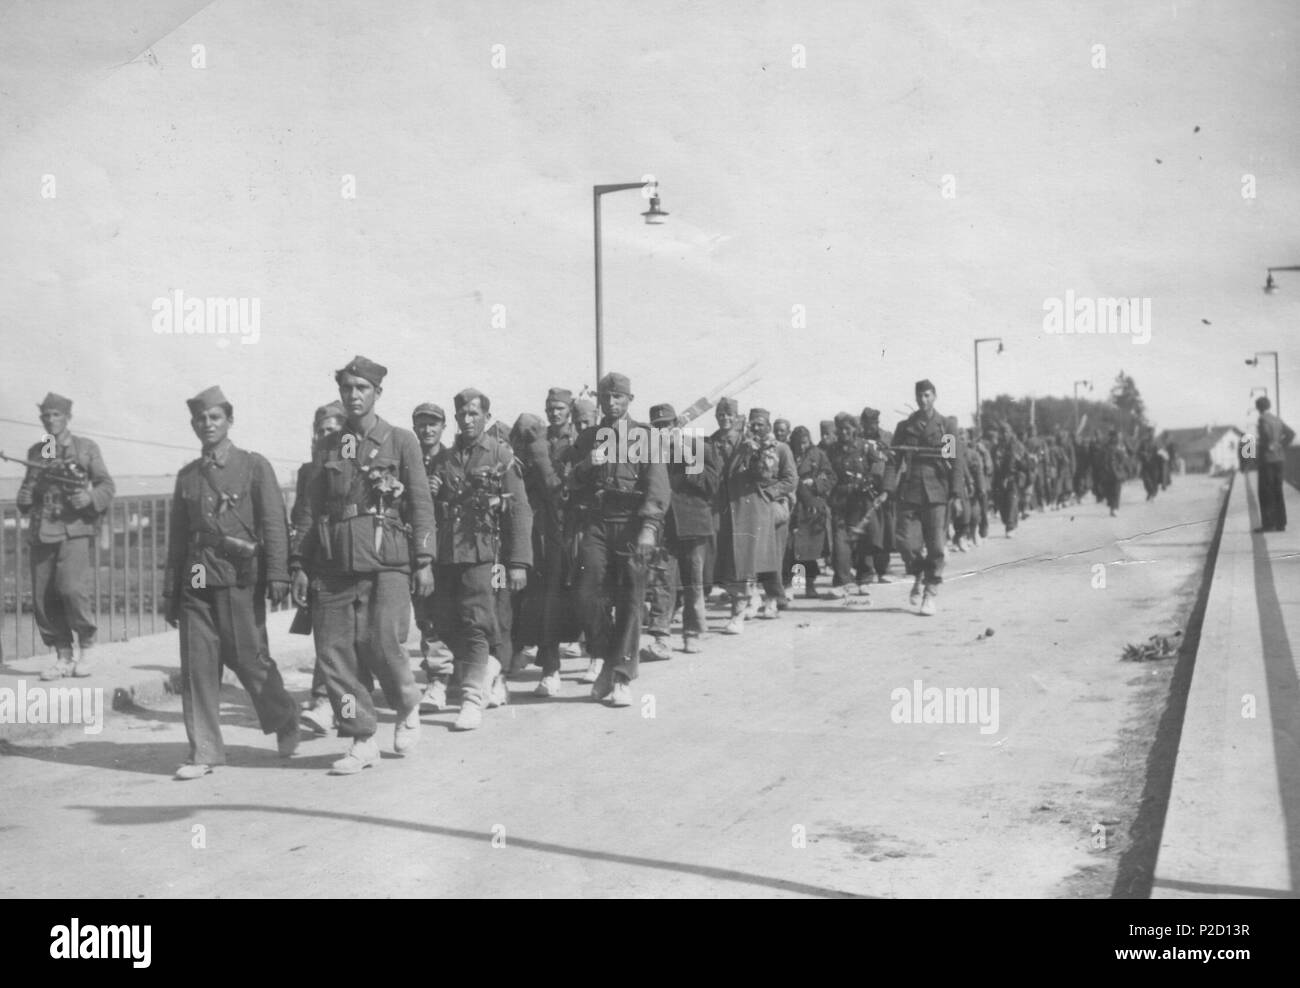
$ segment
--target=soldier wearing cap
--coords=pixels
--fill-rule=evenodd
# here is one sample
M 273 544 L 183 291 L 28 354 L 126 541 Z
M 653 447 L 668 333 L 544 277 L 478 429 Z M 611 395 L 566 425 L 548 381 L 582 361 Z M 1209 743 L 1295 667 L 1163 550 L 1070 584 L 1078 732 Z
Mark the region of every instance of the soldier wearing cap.
M 671 497 L 663 529 L 662 552 L 650 575 L 651 611 L 649 629 L 655 641 L 642 655 L 664 660 L 670 657 L 668 642 L 672 617 L 680 590 L 683 604 L 683 652 L 698 653 L 705 622 L 705 592 L 704 575 L 705 553 L 714 536 L 712 505 L 719 479 L 720 464 L 713 446 L 684 435 L 676 425 L 677 413 L 671 404 L 652 406 L 650 414 L 651 424 L 668 435 L 667 468 Z
M 772 426 L 772 434 L 776 441 L 786 443 L 788 446 L 792 428 L 790 421 L 781 417 L 773 421 Z
M 769 413 L 763 408 L 750 409 L 748 434 L 733 450 L 730 457 L 721 465 L 721 483 L 726 492 L 717 537 L 717 577 L 730 584 L 732 613 L 723 633 L 742 634 L 746 612 L 746 590 L 760 580 L 765 595 L 759 616 L 769 619 L 778 617 L 778 602 L 785 597 L 779 576 L 784 548 L 778 536 L 777 525 L 788 522 L 787 500 L 794 492 L 797 476 L 792 453 L 786 444 L 777 442 L 771 434 Z M 784 506 L 784 518 L 779 517 Z
M 722 582 L 716 575 L 717 539 L 716 535 L 720 528 L 721 520 L 726 508 L 726 490 L 721 475 L 736 449 L 744 439 L 744 424 L 740 418 L 738 402 L 735 398 L 723 397 L 717 403 L 714 416 L 719 428 L 706 439 L 719 466 L 719 480 L 713 500 L 713 528 L 715 535 L 706 547 L 705 570 L 706 589 Z
M 433 603 L 434 623 L 459 665 L 462 687 L 462 704 L 454 729 L 471 730 L 480 726 L 484 707 L 506 702 L 501 661 L 490 652 L 495 648 L 509 648 L 509 634 L 501 626 L 501 611 L 509 606 L 509 594 L 522 591 L 527 583 L 527 568 L 532 565 L 531 510 L 512 448 L 486 433 L 491 401 L 481 392 L 470 387 L 454 396 L 458 432 L 455 443 L 437 465 L 432 480 L 440 522 L 436 547 L 437 583 Z
M 317 614 L 313 631 L 341 736 L 353 739 L 349 752 L 331 766 L 334 774 L 354 774 L 379 763 L 376 709 L 359 676 L 362 665 L 370 669 L 397 715 L 393 746 L 400 755 L 412 749 L 419 740 L 419 694 L 403 644 L 409 625 L 411 588 L 423 597 L 433 593 L 434 512 L 419 445 L 412 432 L 388 424 L 373 410 L 388 369 L 360 355 L 334 375 L 347 418 L 344 429 L 323 441 L 321 469 L 310 486 L 298 537 L 291 551 L 295 601 L 302 607 L 311 587 Z
M 420 713 L 436 713 L 448 707 L 447 691 L 454 673 L 454 661 L 449 649 L 439 647 L 440 636 L 434 620 L 432 595 L 422 596 L 417 592 L 412 592 L 412 605 L 421 638 L 422 667 L 425 671 L 427 682 L 420 701 Z M 441 443 L 447 420 L 442 406 L 432 402 L 424 402 L 414 408 L 412 414 L 413 430 L 420 445 L 424 471 L 430 487 L 431 498 L 435 496 L 438 483 L 438 467 L 447 455 L 449 449 Z
M 529 589 L 537 603 L 537 662 L 543 674 L 534 694 L 541 697 L 553 697 L 562 694 L 560 642 L 578 637 L 577 614 L 568 588 L 574 576 L 575 562 L 569 549 L 571 525 L 567 518 L 566 480 L 568 471 L 568 452 L 579 435 L 571 419 L 574 402 L 571 390 L 552 386 L 545 398 L 546 427 L 545 439 L 549 460 L 549 471 L 537 470 L 530 496 L 533 507 L 534 578 L 536 586 Z
M 327 437 L 342 430 L 346 416 L 342 405 L 335 400 L 317 408 L 314 415 L 311 447 L 312 459 L 300 466 L 297 474 L 294 503 L 290 513 L 290 543 L 294 542 L 299 534 L 299 521 L 312 479 L 320 469 L 322 444 Z M 300 720 L 318 733 L 325 734 L 332 729 L 334 720 L 322 665 L 318 659 L 315 664 L 311 693 L 300 714 Z M 295 619 L 293 631 L 298 634 L 299 620 Z M 310 622 L 306 627 L 301 633 L 310 633 Z M 310 606 L 301 613 L 311 615 Z
M 207 774 L 225 761 L 219 714 L 222 668 L 232 668 L 249 696 L 264 734 L 276 733 L 280 755 L 290 757 L 298 745 L 298 712 L 266 647 L 265 613 L 267 593 L 276 605 L 285 601 L 290 589 L 287 565 L 288 531 L 283 499 L 273 470 L 262 455 L 236 448 L 227 436 L 233 423 L 233 407 L 219 387 L 213 386 L 188 401 L 192 428 L 202 444 L 202 455 L 179 471 L 169 518 L 168 553 L 164 590 L 167 624 L 180 630 L 181 694 L 191 757 L 176 771 L 176 779 L 194 779 Z
M 42 467 L 28 467 L 17 494 L 18 511 L 32 514 L 28 530 L 34 619 L 44 645 L 55 648 L 56 660 L 40 674 L 43 681 L 54 681 L 66 676 L 86 677 L 92 673 L 88 653 L 94 645 L 97 630 L 91 598 L 91 541 L 103 513 L 109 509 L 115 488 L 95 441 L 70 433 L 72 401 L 51 391 L 38 406 L 46 437 L 29 448 L 25 459 Z M 80 642 L 80 657 L 74 653 L 74 638 Z
M 910 599 L 913 605 L 920 604 L 921 615 L 932 616 L 936 611 L 935 598 L 942 582 L 949 503 L 957 491 L 957 475 L 953 465 L 958 451 L 956 440 L 946 429 L 944 418 L 935 408 L 935 387 L 929 380 L 921 380 L 914 385 L 918 409 L 894 430 L 893 446 L 925 447 L 929 453 L 905 452 L 901 454 L 901 465 L 887 472 L 885 485 L 897 501 L 896 534 L 906 571 L 915 578 Z
M 579 397 L 573 400 L 571 418 L 574 426 L 575 432 L 580 434 L 584 429 L 596 426 L 599 422 L 600 415 L 597 403 L 588 398 Z
M 631 705 L 630 683 L 638 673 L 640 629 L 648 566 L 655 553 L 671 494 L 665 465 L 654 457 L 633 454 L 636 449 L 649 450 L 651 432 L 648 427 L 631 419 L 627 410 L 633 398 L 628 377 L 612 371 L 599 380 L 598 393 L 602 413 L 601 425 L 580 433 L 567 458 L 574 465 L 569 478 L 570 495 L 576 507 L 579 536 L 577 599 L 582 607 L 588 647 L 594 657 L 605 660 L 591 695 L 618 707 Z
M 865 540 L 861 543 L 863 552 L 861 573 L 869 579 L 873 573 L 877 583 L 890 583 L 888 572 L 891 554 L 895 547 L 895 512 L 892 503 L 883 502 L 868 517 Z M 878 486 L 883 478 L 891 435 L 879 428 L 880 411 L 866 406 L 860 414 L 861 438 L 870 468 Z
M 821 420 L 819 423 L 819 438 L 818 447 L 825 453 L 829 453 L 830 447 L 836 443 L 837 439 L 837 430 L 835 420 Z
M 882 456 L 869 457 L 866 443 L 858 436 L 854 417 L 848 411 L 841 411 L 834 418 L 837 440 L 826 453 L 836 480 L 829 499 L 832 514 L 831 541 L 832 586 L 826 596 L 838 598 L 854 594 L 869 596 L 872 579 L 868 535 L 868 515 L 883 479 L 884 465 Z

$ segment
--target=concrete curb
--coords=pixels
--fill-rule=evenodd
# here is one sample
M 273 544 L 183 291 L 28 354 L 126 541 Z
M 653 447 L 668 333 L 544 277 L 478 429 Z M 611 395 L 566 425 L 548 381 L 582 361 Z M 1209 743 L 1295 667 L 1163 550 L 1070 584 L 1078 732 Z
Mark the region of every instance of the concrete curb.
M 1300 600 L 1278 589 L 1295 585 L 1289 562 L 1300 554 L 1300 532 L 1258 534 L 1251 531 L 1259 523 L 1252 475 L 1239 475 L 1230 496 L 1191 683 L 1151 895 L 1155 898 L 1298 898 L 1294 874 L 1300 857 L 1300 830 L 1294 809 L 1300 799 L 1300 775 L 1294 738 L 1298 720 L 1295 659 L 1289 643 L 1300 633 Z

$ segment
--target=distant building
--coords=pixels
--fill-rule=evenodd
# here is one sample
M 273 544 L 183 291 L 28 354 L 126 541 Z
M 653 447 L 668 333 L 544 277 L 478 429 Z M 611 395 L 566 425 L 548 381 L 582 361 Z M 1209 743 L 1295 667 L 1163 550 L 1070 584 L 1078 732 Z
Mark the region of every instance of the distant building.
M 1175 448 L 1175 457 L 1184 461 L 1186 473 L 1223 473 L 1238 469 L 1238 445 L 1243 432 L 1235 426 L 1206 426 L 1201 428 L 1166 430 L 1159 434 L 1156 441 L 1163 448 L 1172 443 Z

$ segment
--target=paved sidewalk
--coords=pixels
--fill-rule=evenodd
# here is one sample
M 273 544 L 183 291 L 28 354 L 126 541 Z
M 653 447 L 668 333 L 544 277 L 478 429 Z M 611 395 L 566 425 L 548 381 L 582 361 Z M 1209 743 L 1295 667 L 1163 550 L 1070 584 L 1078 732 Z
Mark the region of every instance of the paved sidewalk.
M 1187 704 L 1152 893 L 1154 898 L 1293 898 L 1300 895 L 1300 697 L 1293 644 L 1300 636 L 1300 527 L 1293 525 L 1285 533 L 1255 533 L 1260 521 L 1255 474 L 1238 474 L 1230 497 Z M 1294 487 L 1285 491 L 1294 512 L 1298 506 Z
M 100 644 L 94 650 L 93 674 L 86 678 L 66 678 L 54 683 L 40 684 L 39 673 L 54 661 L 53 653 L 41 654 L 19 660 L 6 661 L 0 668 L 0 689 L 8 688 L 21 695 L 23 682 L 29 690 L 42 685 L 63 688 L 103 688 L 104 706 L 120 710 L 154 703 L 174 691 L 179 675 L 179 643 L 176 630 L 169 629 L 164 633 L 141 636 L 127 641 Z M 314 652 L 311 636 L 290 635 L 288 630 L 295 612 L 290 610 L 268 614 L 268 635 L 271 652 L 290 689 L 309 689 Z M 12 740 L 57 730 L 56 726 L 0 722 L 0 740 Z M 226 670 L 225 682 L 238 685 L 234 674 Z

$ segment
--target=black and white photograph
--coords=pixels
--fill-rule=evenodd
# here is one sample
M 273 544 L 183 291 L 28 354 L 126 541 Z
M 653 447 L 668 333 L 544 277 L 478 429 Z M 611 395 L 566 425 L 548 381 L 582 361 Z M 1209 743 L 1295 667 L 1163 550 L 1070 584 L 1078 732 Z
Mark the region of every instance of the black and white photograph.
M 1300 350 L 1300 4 L 1255 0 L 726 0 L 648 4 L 623 0 L 0 0 L 0 898 L 29 900 L 522 899 L 1272 900 L 1300 898 L 1300 530 L 1286 524 L 1300 485 Z M 1089 948 L 1103 960 L 1249 961 L 1259 938 L 1235 912 L 1118 911 Z M 41 957 L 147 961 L 148 944 L 64 908 Z

